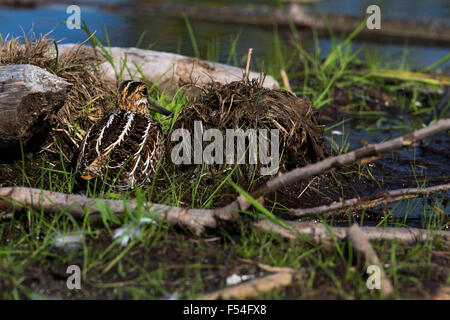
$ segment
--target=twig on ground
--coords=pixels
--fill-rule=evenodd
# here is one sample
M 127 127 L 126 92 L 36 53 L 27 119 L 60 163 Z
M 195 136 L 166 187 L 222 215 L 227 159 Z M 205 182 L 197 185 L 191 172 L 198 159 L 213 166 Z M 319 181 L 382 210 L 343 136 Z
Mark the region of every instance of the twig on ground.
M 433 300 L 450 300 L 450 286 L 444 286 L 440 288 L 435 295 L 430 298 Z
M 204 299 L 208 300 L 217 299 L 230 299 L 234 298 L 243 299 L 255 297 L 272 290 L 277 290 L 292 284 L 295 279 L 299 279 L 303 277 L 305 273 L 305 269 L 297 269 L 273 266 L 261 263 L 257 263 L 254 261 L 246 259 L 240 259 L 240 261 L 250 264 L 256 264 L 258 268 L 268 272 L 274 273 L 274 274 L 242 283 L 237 285 L 219 290 L 199 297 L 198 299 Z
M 328 215 L 332 213 L 340 213 L 344 212 L 349 208 L 353 207 L 354 210 L 359 210 L 371 208 L 395 202 L 419 197 L 441 192 L 450 190 L 450 183 L 424 188 L 407 188 L 392 190 L 360 198 L 354 198 L 346 200 L 342 202 L 336 202 L 329 205 L 325 205 L 312 208 L 302 208 L 291 210 L 290 214 L 297 217 L 313 216 L 314 215 Z
M 353 247 L 356 251 L 363 255 L 365 262 L 366 268 L 371 265 L 379 266 L 380 274 L 380 289 L 386 297 L 390 297 L 393 293 L 393 289 L 392 285 L 390 281 L 387 277 L 385 273 L 384 269 L 377 254 L 369 242 L 365 234 L 355 222 L 347 231 L 347 236 Z
M 294 268 L 281 267 L 273 266 L 261 263 L 256 263 L 256 262 L 252 260 L 246 259 L 241 258 L 240 261 L 250 264 L 256 264 L 258 267 L 259 268 L 265 271 L 277 273 L 284 272 L 292 272 L 290 273 L 300 272 L 300 270 L 292 269 Z
M 289 79 L 285 70 L 283 69 L 281 69 L 280 72 L 281 77 L 283 82 L 283 84 L 286 90 L 292 93 L 293 93 L 292 89 L 289 82 Z
M 231 287 L 226 288 L 198 297 L 198 299 L 203 300 L 230 299 L 245 299 L 255 297 L 267 292 L 280 289 L 291 285 L 296 279 L 295 275 L 291 272 L 279 272 L 274 274 L 242 283 Z
M 248 81 L 248 77 L 250 68 L 250 64 L 252 56 L 253 49 L 249 47 L 248 52 L 246 64 L 244 79 L 246 81 Z
M 10 207 L 12 201 L 12 205 L 16 205 L 24 207 L 29 207 L 51 213 L 66 212 L 75 217 L 82 217 L 86 214 L 95 219 L 99 216 L 100 212 L 96 205 L 96 199 L 86 197 L 81 195 L 72 195 L 33 188 L 21 187 L 4 187 L 0 189 L 0 203 L 1 207 Z M 189 229 L 194 235 L 200 235 L 204 233 L 206 228 L 210 228 L 214 229 L 218 227 L 218 221 L 223 220 L 229 220 L 233 219 L 232 213 L 239 209 L 232 204 L 225 207 L 212 210 L 194 209 L 190 209 L 167 205 L 156 204 L 149 202 L 143 202 L 143 208 L 148 211 L 161 213 L 153 219 Z M 137 200 L 125 200 L 97 199 L 102 201 L 111 208 L 116 215 L 122 215 L 126 209 L 125 205 L 128 204 L 129 210 L 134 210 L 138 205 Z
M 329 230 L 323 223 L 305 222 L 291 222 L 285 221 L 284 223 L 292 228 L 289 230 L 267 220 L 261 220 L 253 224 L 254 227 L 261 230 L 274 233 L 286 239 L 294 240 L 298 238 L 298 234 L 306 235 L 311 237 L 316 241 L 320 243 L 332 241 L 332 235 L 338 240 L 342 240 L 346 238 L 348 227 L 329 227 Z M 368 240 L 394 240 L 404 242 L 412 242 L 423 241 L 432 239 L 436 235 L 441 235 L 449 239 L 450 239 L 450 231 L 427 230 L 416 228 L 398 228 L 388 227 L 384 228 L 380 227 L 360 227 L 366 236 Z

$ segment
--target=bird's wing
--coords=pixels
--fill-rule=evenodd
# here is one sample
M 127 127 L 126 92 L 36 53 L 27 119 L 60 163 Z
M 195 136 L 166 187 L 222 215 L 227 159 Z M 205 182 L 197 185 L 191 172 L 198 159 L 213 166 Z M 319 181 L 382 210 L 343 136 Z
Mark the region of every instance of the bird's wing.
M 77 169 L 83 170 L 91 165 L 99 156 L 108 158 L 107 165 L 109 169 L 119 169 L 125 164 L 129 165 L 131 170 L 137 165 L 138 159 L 143 159 L 142 152 L 148 150 L 149 144 L 153 143 L 155 131 L 161 132 L 159 125 L 155 120 L 131 112 L 121 111 L 104 117 L 90 128 L 80 149 L 79 158 L 77 164 Z

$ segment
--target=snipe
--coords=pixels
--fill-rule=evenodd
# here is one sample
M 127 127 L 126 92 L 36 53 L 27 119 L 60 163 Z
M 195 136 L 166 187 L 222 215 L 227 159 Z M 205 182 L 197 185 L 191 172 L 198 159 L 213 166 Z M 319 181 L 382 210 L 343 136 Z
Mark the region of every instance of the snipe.
M 155 171 L 156 167 L 164 152 L 163 132 L 159 123 L 150 116 L 149 109 L 165 115 L 172 115 L 169 111 L 148 100 L 149 89 L 145 83 L 128 80 L 121 83 L 118 93 L 118 99 L 115 112 L 105 116 L 90 127 L 80 147 L 76 167 L 81 173 L 81 178 L 88 180 L 98 177 L 114 189 L 125 190 L 141 186 L 148 182 Z

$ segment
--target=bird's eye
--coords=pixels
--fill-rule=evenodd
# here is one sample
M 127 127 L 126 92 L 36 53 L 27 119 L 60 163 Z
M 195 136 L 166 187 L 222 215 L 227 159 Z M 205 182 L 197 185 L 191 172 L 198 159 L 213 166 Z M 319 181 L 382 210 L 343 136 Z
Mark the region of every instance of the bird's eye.
M 149 95 L 148 94 L 148 89 L 147 88 L 143 88 L 142 90 L 141 88 L 141 94 L 145 96 Z

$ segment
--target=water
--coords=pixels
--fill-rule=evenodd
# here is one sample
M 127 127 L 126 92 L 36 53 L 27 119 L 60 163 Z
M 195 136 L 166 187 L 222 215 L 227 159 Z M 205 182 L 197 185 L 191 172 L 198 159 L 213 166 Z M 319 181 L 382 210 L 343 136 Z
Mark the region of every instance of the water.
M 106 43 L 106 32 L 112 46 L 136 46 L 140 36 L 145 30 L 146 34 L 140 47 L 164 51 L 175 52 L 194 57 L 194 51 L 184 21 L 180 19 L 170 19 L 162 17 L 147 16 L 131 5 L 126 11 L 121 7 L 114 9 L 112 4 L 116 3 L 129 5 L 132 1 L 117 0 L 112 2 L 93 0 L 80 3 L 81 16 L 92 31 L 97 31 L 96 36 Z M 238 64 L 242 64 L 240 58 L 246 54 L 248 47 L 254 47 L 254 61 L 270 60 L 274 50 L 274 31 L 270 28 L 262 28 L 229 24 L 216 24 L 207 22 L 191 21 L 194 29 L 202 58 L 213 58 L 218 61 L 226 62 L 231 48 L 232 40 L 240 33 L 237 49 Z M 51 4 L 30 9 L 19 9 L 0 6 L 0 33 L 4 36 L 8 34 L 19 36 L 33 29 L 36 34 L 44 34 L 53 29 L 52 36 L 62 42 L 81 42 L 86 39 L 86 33 L 81 30 L 70 30 L 62 23 L 70 16 L 66 12 L 67 4 Z M 402 18 L 431 19 L 439 21 L 449 21 L 450 13 L 450 2 L 442 0 L 430 0 L 426 2 L 397 0 L 390 1 L 356 0 L 345 0 L 337 1 L 328 0 L 306 4 L 318 12 L 328 12 L 358 15 L 364 15 L 368 4 L 378 4 L 381 8 L 382 17 L 391 18 Z M 447 48 L 412 46 L 401 44 L 357 43 L 355 47 L 363 44 L 370 52 L 377 51 L 386 56 L 391 68 L 404 63 L 414 69 L 425 67 L 442 58 L 449 52 Z M 242 6 L 242 1 L 235 0 L 219 1 L 203 0 L 199 1 L 189 0 L 155 1 L 147 1 L 153 4 L 168 3 L 186 5 L 225 6 L 233 7 Z M 275 6 L 276 1 L 271 0 L 245 1 L 245 7 Z M 324 57 L 329 51 L 332 43 L 327 39 L 320 39 L 320 44 Z M 217 53 L 207 55 L 208 48 L 213 42 L 218 44 Z M 304 40 L 304 45 L 310 49 L 312 48 L 311 38 Z M 439 71 L 449 71 L 450 63 L 446 63 Z M 404 49 L 408 47 L 408 55 L 404 61 Z

